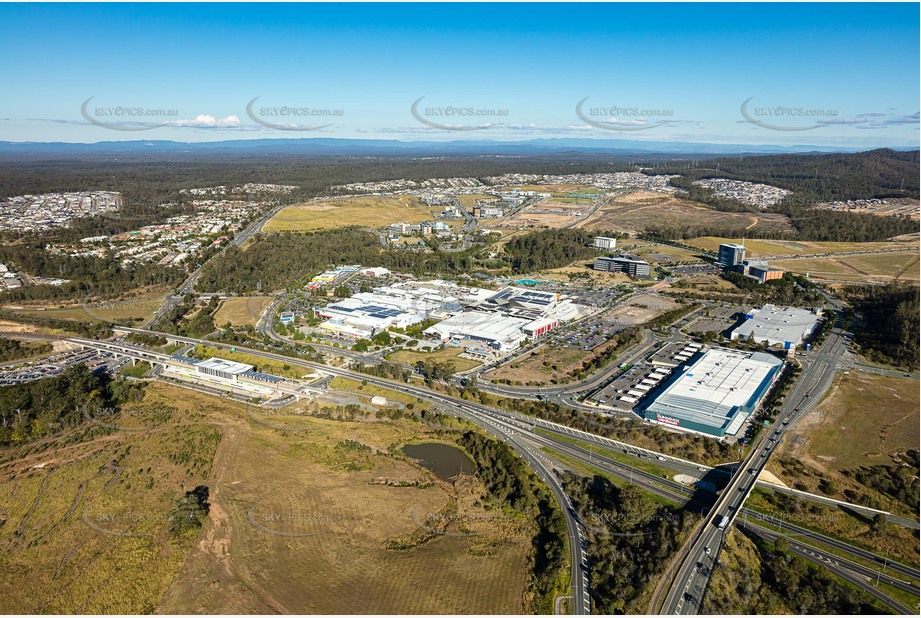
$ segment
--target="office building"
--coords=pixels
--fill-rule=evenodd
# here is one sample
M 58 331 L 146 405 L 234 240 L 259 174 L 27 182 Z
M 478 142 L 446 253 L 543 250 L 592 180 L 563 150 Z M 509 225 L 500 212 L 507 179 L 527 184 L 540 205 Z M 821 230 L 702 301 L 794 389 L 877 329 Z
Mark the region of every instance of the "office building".
M 744 261 L 745 249 L 744 245 L 736 244 L 720 244 L 718 252 L 718 262 L 726 269 L 732 270 L 736 267 L 742 266 Z
M 618 257 L 600 257 L 595 260 L 594 265 L 595 270 L 610 272 L 624 272 L 633 277 L 649 277 L 651 272 L 649 263 L 631 256 L 623 255 Z

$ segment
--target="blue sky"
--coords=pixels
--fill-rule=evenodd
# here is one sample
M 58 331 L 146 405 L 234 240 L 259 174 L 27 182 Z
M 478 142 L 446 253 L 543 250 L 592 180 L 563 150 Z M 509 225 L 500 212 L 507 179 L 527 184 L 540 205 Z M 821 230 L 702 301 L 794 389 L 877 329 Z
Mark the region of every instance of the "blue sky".
M 109 140 L 164 139 L 184 141 L 267 138 L 330 137 L 415 140 L 575 138 L 862 147 L 919 145 L 919 5 L 909 4 L 330 4 L 0 5 L 0 140 L 91 142 Z

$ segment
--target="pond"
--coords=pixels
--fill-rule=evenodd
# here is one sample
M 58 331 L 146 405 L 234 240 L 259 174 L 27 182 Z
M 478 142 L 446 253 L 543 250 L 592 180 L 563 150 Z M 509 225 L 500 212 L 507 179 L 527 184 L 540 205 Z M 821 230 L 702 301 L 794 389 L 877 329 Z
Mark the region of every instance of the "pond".
M 438 443 L 420 443 L 422 444 L 407 445 L 403 447 L 403 453 L 409 457 L 419 461 L 422 466 L 428 469 L 444 480 L 448 480 L 461 473 L 468 474 L 475 472 L 475 465 L 465 452 L 454 446 Z

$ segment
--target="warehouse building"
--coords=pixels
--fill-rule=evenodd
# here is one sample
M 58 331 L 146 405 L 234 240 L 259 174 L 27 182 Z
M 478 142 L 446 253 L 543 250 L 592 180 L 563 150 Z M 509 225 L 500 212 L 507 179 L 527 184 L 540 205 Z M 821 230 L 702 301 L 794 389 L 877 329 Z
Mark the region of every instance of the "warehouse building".
M 457 314 L 426 329 L 423 334 L 427 339 L 460 345 L 464 345 L 466 341 L 479 341 L 500 352 L 508 352 L 519 348 L 522 342 L 527 338 L 524 329 L 530 322 L 524 319 L 477 311 L 465 311 Z
M 731 340 L 753 338 L 756 342 L 793 348 L 803 343 L 813 332 L 820 318 L 819 314 L 813 311 L 789 307 L 782 307 L 766 304 L 760 309 L 754 309 L 745 315 L 746 320 L 731 332 Z
M 624 272 L 633 277 L 650 277 L 650 264 L 647 262 L 628 255 L 623 255 L 616 257 L 600 257 L 595 260 L 594 265 L 594 270 L 609 272 Z
M 696 362 L 675 373 L 667 383 L 664 390 L 639 412 L 645 419 L 673 427 L 717 437 L 736 434 L 744 422 L 757 407 L 781 371 L 783 362 L 770 354 L 747 352 L 714 347 L 705 352 Z

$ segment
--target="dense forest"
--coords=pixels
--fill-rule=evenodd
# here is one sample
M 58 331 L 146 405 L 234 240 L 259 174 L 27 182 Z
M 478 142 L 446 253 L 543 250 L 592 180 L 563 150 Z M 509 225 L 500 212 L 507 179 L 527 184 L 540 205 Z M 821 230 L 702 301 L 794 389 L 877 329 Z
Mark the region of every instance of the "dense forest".
M 513 271 L 520 273 L 531 272 L 565 266 L 576 260 L 594 259 L 599 251 L 592 246 L 593 240 L 600 233 L 578 229 L 548 229 L 529 233 L 511 240 L 504 246 L 505 253 L 511 258 Z
M 617 487 L 604 477 L 597 475 L 591 478 L 565 473 L 561 479 L 574 507 L 586 525 L 592 594 L 595 612 L 602 614 L 645 613 L 646 607 L 636 605 L 649 591 L 680 546 L 686 528 L 691 522 L 690 516 L 683 510 L 659 504 L 635 486 Z
M 878 615 L 882 611 L 872 604 L 869 597 L 856 588 L 841 581 L 825 568 L 813 564 L 789 552 L 787 540 L 783 537 L 772 543 L 753 536 L 732 537 L 742 534 L 738 529 L 730 533 L 719 566 L 714 570 L 713 582 L 701 608 L 701 614 L 748 615 L 766 614 L 833 615 Z
M 565 573 L 568 556 L 566 549 L 566 523 L 557 501 L 544 484 L 540 482 L 525 462 L 517 456 L 507 444 L 469 430 L 457 441 L 473 458 L 477 466 L 477 475 L 486 486 L 491 496 L 503 505 L 510 505 L 515 511 L 536 522 L 537 532 L 533 540 L 533 548 L 530 556 L 532 572 L 534 576 L 532 592 L 536 606 L 531 608 L 534 613 L 552 613 L 557 587 Z
M 5 362 L 36 355 L 41 355 L 50 353 L 52 349 L 51 343 L 41 342 L 31 345 L 24 344 L 18 340 L 4 337 L 0 337 L 0 362 Z
M 281 289 L 304 276 L 335 265 L 357 264 L 381 266 L 402 272 L 421 274 L 470 272 L 474 264 L 473 258 L 467 253 L 428 252 L 424 253 L 402 250 L 382 250 L 376 236 L 358 228 L 343 228 L 334 230 L 312 233 L 285 233 L 257 236 L 252 244 L 244 250 L 231 247 L 222 255 L 211 260 L 203 270 L 197 284 L 197 289 L 204 292 L 228 291 L 241 293 L 255 290 L 260 280 L 264 290 Z
M 855 332 L 855 340 L 869 359 L 914 369 L 918 369 L 919 357 L 919 339 L 921 332 L 919 325 L 921 318 L 919 288 L 916 286 L 895 283 L 885 286 L 848 286 L 843 292 L 862 318 Z
M 70 279 L 71 281 L 60 286 L 46 285 L 25 286 L 0 293 L 0 302 L 15 302 L 63 299 L 112 298 L 129 291 L 148 286 L 176 286 L 187 276 L 182 270 L 154 264 L 148 264 L 124 267 L 115 259 L 58 255 L 46 252 L 44 243 L 29 244 L 0 244 L 0 261 L 30 275 L 45 277 Z
M 877 241 L 918 231 L 917 222 L 907 218 L 840 212 L 813 208 L 815 204 L 836 200 L 909 197 L 919 198 L 919 151 L 901 152 L 883 149 L 854 154 L 746 156 L 735 158 L 722 158 L 698 162 L 689 169 L 687 165 L 661 166 L 644 172 L 650 174 L 679 174 L 669 183 L 687 192 L 688 198 L 724 212 L 778 213 L 787 216 L 796 231 L 791 233 L 759 225 L 750 230 L 743 224 L 726 223 L 716 218 L 711 224 L 679 224 L 664 222 L 645 229 L 646 233 L 665 239 L 684 239 L 703 236 L 738 237 L 745 235 L 773 239 L 850 242 Z M 793 191 L 782 203 L 763 210 L 729 199 L 717 197 L 711 189 L 695 185 L 695 181 L 709 178 L 723 178 L 768 184 Z
M 659 165 L 654 169 L 644 170 L 649 174 L 679 174 L 686 180 L 671 184 L 684 187 L 691 181 L 709 178 L 724 178 L 772 185 L 795 192 L 787 202 L 807 205 L 828 201 L 872 198 L 919 197 L 919 150 L 904 152 L 889 149 L 879 149 L 856 153 L 816 154 L 792 154 L 725 157 L 695 161 L 689 169 L 687 163 Z M 703 190 L 696 197 L 706 201 L 707 193 Z
M 712 222 L 695 224 L 665 222 L 645 227 L 644 234 L 655 240 L 680 240 L 706 236 L 730 238 L 755 237 L 765 239 L 846 242 L 867 242 L 885 240 L 893 237 L 918 232 L 918 222 L 908 218 L 832 211 L 791 204 L 781 204 L 762 212 L 777 213 L 787 216 L 795 231 L 784 231 L 760 224 L 750 228 L 743 223 L 735 223 L 714 215 Z M 736 204 L 726 210 L 734 213 L 741 207 Z
M 105 409 L 113 409 L 123 402 L 140 398 L 143 394 L 141 387 L 122 380 L 113 380 L 105 373 L 94 373 L 84 365 L 78 364 L 69 367 L 58 376 L 0 388 L 0 447 L 23 444 L 69 427 L 75 427 Z

